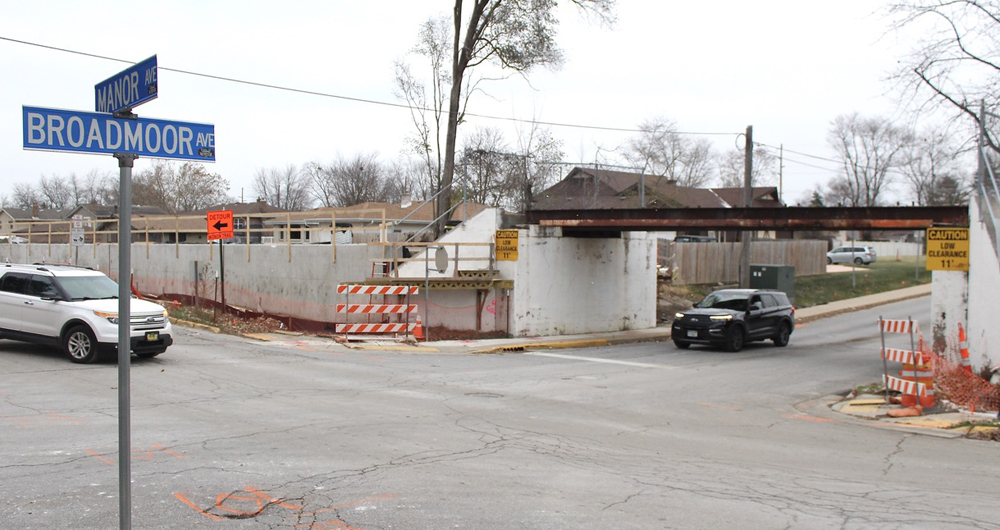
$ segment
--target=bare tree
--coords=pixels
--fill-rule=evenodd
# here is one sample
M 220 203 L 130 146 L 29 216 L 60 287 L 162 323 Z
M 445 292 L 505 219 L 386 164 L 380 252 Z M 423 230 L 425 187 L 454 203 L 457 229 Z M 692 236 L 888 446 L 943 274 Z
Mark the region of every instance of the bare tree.
M 901 163 L 903 150 L 912 142 L 912 133 L 894 125 L 884 118 L 863 118 L 855 114 L 838 116 L 832 124 L 828 137 L 829 142 L 841 160 L 844 173 L 844 181 L 836 183 L 841 187 L 842 203 L 847 206 L 876 206 L 892 178 L 892 170 L 897 168 Z
M 464 146 L 458 166 L 465 180 L 465 184 L 463 192 L 468 200 L 496 207 L 504 200 L 505 182 L 510 171 L 508 147 L 499 128 L 476 128 L 463 142 Z
M 351 158 L 340 157 L 327 166 L 314 165 L 310 171 L 314 189 L 322 189 L 322 198 L 324 206 L 351 206 L 366 202 L 382 202 L 399 200 L 403 189 L 388 178 L 379 161 L 376 153 L 365 155 L 357 155 Z
M 258 169 L 254 176 L 252 188 L 257 197 L 264 199 L 270 204 L 280 208 L 296 211 L 309 208 L 312 204 L 312 199 L 309 195 L 309 183 L 307 178 L 297 170 L 295 166 L 290 164 L 283 169 L 276 168 Z
M 956 205 L 967 202 L 970 183 L 959 175 L 966 174 L 971 175 L 971 172 L 964 172 L 960 162 L 962 155 L 953 142 L 953 136 L 948 130 L 933 128 L 926 131 L 914 140 L 902 154 L 900 169 L 910 190 L 911 195 L 916 203 L 921 206 L 946 205 L 943 201 L 957 200 Z
M 721 187 L 741 188 L 745 187 L 745 150 L 733 149 L 718 157 L 719 183 Z M 751 173 L 751 186 L 754 187 L 772 184 L 777 176 L 776 172 L 777 158 L 762 146 L 755 146 L 753 154 Z
M 80 197 L 78 201 L 78 205 L 89 204 L 112 204 L 117 203 L 118 195 L 119 179 L 111 172 L 102 171 L 93 169 L 82 179 Z
M 445 129 L 445 118 L 448 88 L 452 82 L 448 68 L 449 46 L 451 35 L 448 20 L 442 17 L 429 19 L 422 24 L 418 38 L 418 43 L 411 51 L 428 61 L 430 70 L 429 87 L 412 73 L 410 65 L 402 61 L 395 62 L 396 95 L 403 98 L 408 104 L 415 132 L 409 140 L 412 149 L 422 160 L 427 181 L 434 190 L 440 189 L 443 160 L 442 142 Z M 461 106 L 463 111 L 467 97 Z
M 11 198 L 14 207 L 27 209 L 40 202 L 40 197 L 34 186 L 30 184 L 19 183 L 14 185 Z
M 929 103 L 943 104 L 978 122 L 978 108 L 980 100 L 993 109 L 1000 103 L 1000 93 L 996 88 L 1000 83 L 1000 0 L 904 0 L 890 6 L 890 14 L 895 17 L 894 28 L 913 30 L 921 35 L 909 56 L 900 61 L 900 69 L 895 76 L 902 89 L 922 107 Z M 999 148 L 991 136 L 990 143 L 994 150 Z
M 150 168 L 139 172 L 134 176 L 132 186 L 133 204 L 158 207 L 169 213 L 177 213 L 203 209 L 213 205 L 225 202 L 228 198 L 226 192 L 229 186 L 228 182 L 219 175 L 208 172 L 202 164 L 187 162 L 178 166 L 166 161 L 156 160 Z
M 540 127 L 537 121 L 532 121 L 528 127 L 519 131 L 517 160 L 513 161 L 513 167 L 506 187 L 508 200 L 504 201 L 501 205 L 513 211 L 523 212 L 530 208 L 535 196 L 554 182 L 559 173 L 559 161 L 563 158 L 562 141 L 554 137 L 551 130 Z
M 37 188 L 40 200 L 44 202 L 49 208 L 62 209 L 72 206 L 72 190 L 65 179 L 56 175 L 49 177 L 43 175 L 39 179 Z
M 456 156 L 457 132 L 463 110 L 463 84 L 469 71 L 479 65 L 489 62 L 504 69 L 525 73 L 537 66 L 559 66 L 563 57 L 555 42 L 557 20 L 555 14 L 557 4 L 556 0 L 472 0 L 466 13 L 463 0 L 455 0 L 452 19 L 451 84 L 449 94 L 443 171 L 441 181 L 442 189 L 450 187 L 454 178 Z M 612 19 L 613 0 L 570 0 L 576 5 L 608 22 Z M 437 201 L 437 214 L 441 217 L 436 228 L 437 235 L 443 233 L 445 220 L 443 214 L 450 210 L 451 194 L 442 192 Z
M 711 177 L 712 167 L 711 144 L 705 139 L 695 140 L 682 136 L 677 130 L 676 123 L 664 117 L 656 117 L 643 122 L 639 127 L 641 133 L 629 140 L 626 146 L 625 158 L 637 168 L 643 168 L 644 173 L 660 176 L 676 181 L 679 186 L 700 187 L 707 185 Z

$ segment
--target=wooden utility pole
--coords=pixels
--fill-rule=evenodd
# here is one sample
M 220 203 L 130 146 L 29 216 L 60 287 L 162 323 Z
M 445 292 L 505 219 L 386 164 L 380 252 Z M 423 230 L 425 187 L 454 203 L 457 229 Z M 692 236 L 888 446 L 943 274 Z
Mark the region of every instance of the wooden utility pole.
M 743 206 L 746 208 L 752 207 L 752 167 L 753 145 L 752 126 L 747 126 L 746 131 L 744 182 Z M 749 288 L 750 284 L 750 244 L 752 237 L 752 232 L 744 229 L 741 233 L 742 246 L 740 266 L 740 278 L 739 283 L 741 288 Z

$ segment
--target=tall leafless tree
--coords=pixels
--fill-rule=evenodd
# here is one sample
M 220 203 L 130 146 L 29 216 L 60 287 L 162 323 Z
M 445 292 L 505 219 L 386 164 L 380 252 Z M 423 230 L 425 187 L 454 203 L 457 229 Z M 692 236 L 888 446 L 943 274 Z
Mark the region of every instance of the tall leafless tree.
M 832 124 L 827 140 L 840 158 L 844 174 L 835 182 L 840 190 L 838 194 L 842 196 L 841 202 L 846 206 L 876 206 L 889 185 L 893 175 L 892 171 L 902 164 L 903 153 L 912 140 L 912 134 L 907 130 L 892 124 L 889 120 L 881 118 L 865 118 L 855 114 L 838 116 Z
M 684 136 L 679 133 L 675 122 L 664 117 L 656 117 L 643 122 L 639 127 L 641 133 L 627 141 L 624 155 L 630 164 L 641 169 L 644 173 L 663 177 L 676 181 L 679 186 L 700 187 L 707 185 L 711 179 L 713 166 L 710 141 L 702 139 L 694 139 Z
M 745 187 L 745 161 L 746 155 L 744 150 L 734 148 L 718 157 L 717 164 L 719 175 L 719 184 L 722 187 L 741 188 Z M 751 173 L 751 187 L 771 185 L 777 180 L 777 158 L 763 146 L 755 146 L 753 154 Z
M 919 36 L 909 56 L 900 61 L 900 68 L 895 77 L 905 94 L 923 108 L 930 104 L 942 104 L 955 110 L 978 124 L 979 104 L 983 100 L 988 108 L 996 109 L 1000 103 L 1000 29 L 1000 0 L 903 0 L 890 5 L 890 13 L 894 18 L 894 27 Z M 1000 149 L 992 133 L 989 138 L 989 145 L 995 150 Z
M 461 192 L 468 200 L 496 207 L 504 200 L 505 191 L 504 185 L 510 171 L 508 147 L 502 133 L 499 129 L 488 127 L 475 128 L 464 140 L 458 167 L 465 180 Z
M 322 190 L 322 196 L 317 195 L 324 206 L 351 206 L 366 202 L 394 202 L 399 200 L 403 192 L 398 182 L 388 178 L 376 154 L 366 154 L 349 158 L 339 157 L 328 165 L 313 165 L 309 172 L 313 181 L 312 187 L 317 190 Z
M 970 183 L 961 175 L 972 175 L 961 163 L 964 156 L 954 144 L 952 133 L 946 129 L 931 128 L 915 138 L 903 153 L 900 168 L 915 204 L 923 206 L 942 206 L 947 201 L 957 200 L 956 204 L 964 204 L 967 200 Z
M 441 184 L 443 189 L 451 186 L 454 179 L 458 128 L 463 110 L 463 85 L 471 69 L 488 62 L 503 69 L 524 73 L 538 66 L 558 66 L 564 57 L 554 41 L 558 22 L 555 13 L 557 6 L 557 0 L 472 0 L 466 9 L 464 0 L 455 0 L 452 17 L 451 82 L 448 99 L 447 122 L 443 169 Z M 611 22 L 614 0 L 571 0 L 574 4 L 604 21 Z M 437 234 L 443 233 L 446 219 L 443 214 L 451 209 L 451 194 L 442 192 L 437 201 L 438 223 L 436 229 Z
M 38 181 L 38 191 L 40 200 L 44 202 L 48 208 L 62 209 L 73 206 L 73 194 L 68 182 L 65 178 L 55 175 L 48 177 L 42 175 Z
M 559 162 L 563 159 L 562 141 L 556 138 L 549 129 L 541 127 L 534 119 L 530 124 L 520 129 L 518 134 L 516 160 L 512 161 L 513 167 L 506 187 L 508 200 L 504 201 L 501 205 L 512 211 L 523 212 L 530 208 L 535 196 L 554 182 L 559 173 Z
M 431 194 L 440 189 L 443 160 L 443 146 L 447 97 L 451 79 L 448 63 L 451 32 L 447 17 L 429 18 L 422 24 L 418 36 L 418 43 L 410 52 L 427 61 L 429 68 L 429 83 L 412 73 L 411 65 L 401 60 L 395 63 L 395 73 L 396 95 L 407 101 L 415 133 L 409 140 L 410 146 L 423 162 L 426 178 L 422 180 L 429 184 Z M 410 194 L 414 194 L 415 190 L 409 189 Z M 464 114 L 464 101 L 461 107 Z
M 13 188 L 11 197 L 11 201 L 14 207 L 24 209 L 31 208 L 35 204 L 39 204 L 40 197 L 34 186 L 30 184 L 20 183 L 16 183 Z
M 133 178 L 132 191 L 134 204 L 159 207 L 169 213 L 178 213 L 202 209 L 227 201 L 228 182 L 217 174 L 209 173 L 203 164 L 188 162 L 177 165 L 167 161 L 158 160 L 149 168 L 139 172 Z
M 288 210 L 297 211 L 311 207 L 313 200 L 309 193 L 309 181 L 294 165 L 290 164 L 283 168 L 261 168 L 256 171 L 252 183 L 252 189 L 256 196 L 265 200 L 271 205 Z

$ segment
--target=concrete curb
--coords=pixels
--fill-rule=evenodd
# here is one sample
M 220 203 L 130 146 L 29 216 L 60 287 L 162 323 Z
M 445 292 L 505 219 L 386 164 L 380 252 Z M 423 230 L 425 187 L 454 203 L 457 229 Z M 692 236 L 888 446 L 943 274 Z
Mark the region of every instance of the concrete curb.
M 538 342 L 522 343 L 498 346 L 484 349 L 470 351 L 471 354 L 485 354 L 515 352 L 522 352 L 531 349 L 555 349 L 578 348 L 607 346 L 611 343 L 606 339 L 590 339 L 588 340 L 562 341 Z M 614 344 L 629 342 L 624 340 Z M 633 342 L 641 342 L 637 340 Z
M 218 334 L 221 333 L 221 329 L 217 327 L 186 320 L 178 319 L 174 317 L 170 317 L 171 324 L 179 324 L 184 326 L 189 327 L 207 330 L 211 331 Z M 261 340 L 266 340 L 264 339 L 258 339 Z

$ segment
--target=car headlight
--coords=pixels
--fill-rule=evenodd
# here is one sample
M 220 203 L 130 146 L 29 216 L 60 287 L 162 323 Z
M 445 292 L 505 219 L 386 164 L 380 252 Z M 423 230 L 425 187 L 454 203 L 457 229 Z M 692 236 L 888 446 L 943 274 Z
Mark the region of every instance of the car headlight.
M 674 314 L 675 318 L 676 319 L 678 319 L 679 320 L 684 318 L 685 314 L 680 312 L 678 312 Z
M 713 315 L 709 318 L 714 321 L 730 321 L 734 318 L 733 317 L 732 315 Z
M 94 313 L 96 316 L 107 319 L 110 323 L 114 324 L 118 324 L 118 314 L 109 312 L 97 311 L 95 309 Z

